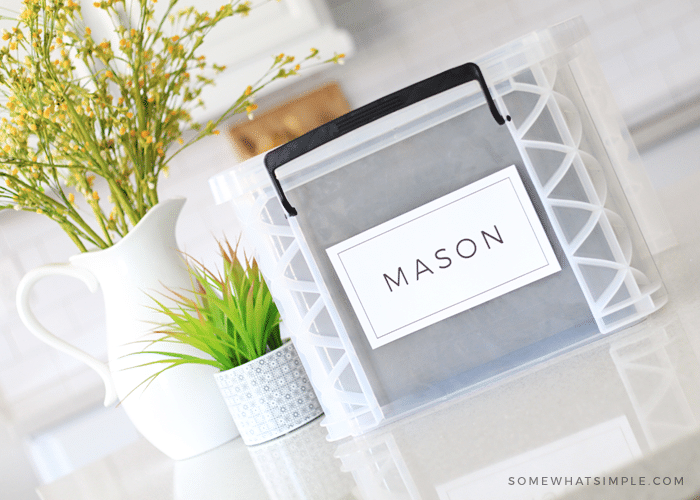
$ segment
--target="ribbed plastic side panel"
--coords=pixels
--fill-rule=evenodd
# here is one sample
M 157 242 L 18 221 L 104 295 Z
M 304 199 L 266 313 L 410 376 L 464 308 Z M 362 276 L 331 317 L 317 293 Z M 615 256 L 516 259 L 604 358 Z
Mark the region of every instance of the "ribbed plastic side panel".
M 234 207 L 243 226 L 246 239 L 256 250 L 256 256 L 283 318 L 282 333 L 292 339 L 322 405 L 325 415 L 322 425 L 326 425 L 331 441 L 351 435 L 358 435 L 378 425 L 382 418 L 382 414 L 351 344 L 329 301 L 322 282 L 314 280 L 313 273 L 300 251 L 299 241 L 295 237 L 278 199 L 271 188 L 256 190 L 243 199 L 236 200 Z
M 511 92 L 501 98 L 513 120 L 508 125 L 568 260 L 575 274 L 601 333 L 617 330 L 640 320 L 665 305 L 667 294 L 628 206 L 603 145 L 603 140 L 588 116 L 576 82 L 568 66 L 559 67 L 552 61 L 534 65 L 530 69 L 511 78 Z

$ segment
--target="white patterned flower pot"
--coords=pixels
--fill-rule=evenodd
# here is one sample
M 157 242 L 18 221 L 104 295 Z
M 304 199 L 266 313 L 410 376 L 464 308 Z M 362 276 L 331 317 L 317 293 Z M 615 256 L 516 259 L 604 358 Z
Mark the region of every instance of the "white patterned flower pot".
M 290 341 L 282 346 L 248 363 L 214 375 L 217 382 L 245 444 L 250 445 L 260 444 L 285 434 L 301 426 L 319 416 L 323 412 L 294 346 Z

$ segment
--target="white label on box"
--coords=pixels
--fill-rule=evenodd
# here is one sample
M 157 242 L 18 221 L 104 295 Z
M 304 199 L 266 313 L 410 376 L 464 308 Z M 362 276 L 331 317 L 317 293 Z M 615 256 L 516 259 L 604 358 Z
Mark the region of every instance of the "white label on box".
M 376 348 L 559 271 L 560 266 L 515 167 L 511 166 L 326 249 L 328 255 L 372 347 Z

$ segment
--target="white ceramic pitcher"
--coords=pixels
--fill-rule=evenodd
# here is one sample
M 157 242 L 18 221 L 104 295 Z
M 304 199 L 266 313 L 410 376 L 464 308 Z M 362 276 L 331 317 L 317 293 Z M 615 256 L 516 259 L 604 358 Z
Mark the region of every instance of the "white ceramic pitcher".
M 236 437 L 238 433 L 212 374 L 217 370 L 212 366 L 184 365 L 164 372 L 145 390 L 138 389 L 125 398 L 128 394 L 151 374 L 161 369 L 163 364 L 126 369 L 156 359 L 152 354 L 122 357 L 127 354 L 141 350 L 146 346 L 133 341 L 142 340 L 155 326 L 151 323 L 168 319 L 148 307 L 154 305 L 148 295 L 163 299 L 164 285 L 174 290 L 191 287 L 182 256 L 177 249 L 175 226 L 185 198 L 163 201 L 152 208 L 124 238 L 108 249 L 93 251 L 72 256 L 69 263 L 43 266 L 31 271 L 21 280 L 17 293 L 17 303 L 21 319 L 31 332 L 48 344 L 81 360 L 97 371 L 105 383 L 105 407 L 119 399 L 131 420 L 142 435 L 172 459 L 189 458 L 214 448 Z M 29 294 L 33 284 L 49 275 L 63 275 L 79 278 L 94 292 L 100 287 L 103 292 L 106 309 L 109 366 L 57 337 L 42 326 L 29 308 Z

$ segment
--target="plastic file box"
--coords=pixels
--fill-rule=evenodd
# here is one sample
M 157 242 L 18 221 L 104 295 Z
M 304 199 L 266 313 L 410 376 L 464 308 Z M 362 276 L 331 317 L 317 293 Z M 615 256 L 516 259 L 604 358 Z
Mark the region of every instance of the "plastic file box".
M 331 440 L 357 435 L 437 401 L 489 383 L 509 373 L 638 321 L 661 307 L 668 297 L 621 185 L 630 146 L 591 57 L 584 22 L 576 19 L 525 37 L 468 64 L 449 70 L 356 110 L 262 156 L 256 157 L 212 178 L 211 185 L 218 203 L 229 202 L 237 213 L 281 311 L 284 331 L 293 339 L 325 411 L 325 423 Z

